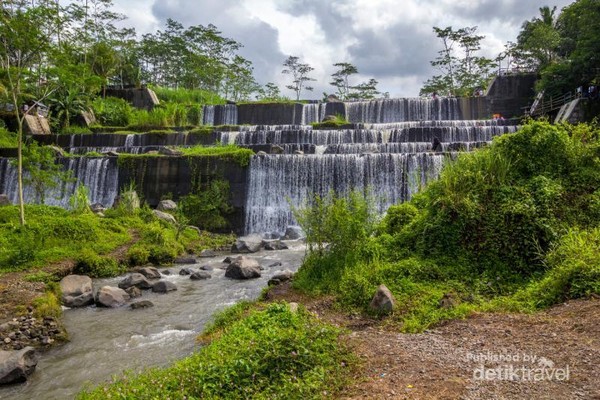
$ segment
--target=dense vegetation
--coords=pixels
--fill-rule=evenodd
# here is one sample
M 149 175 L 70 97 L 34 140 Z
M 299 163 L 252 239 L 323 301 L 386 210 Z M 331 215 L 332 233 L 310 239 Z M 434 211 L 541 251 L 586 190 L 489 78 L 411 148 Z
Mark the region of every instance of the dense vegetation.
M 248 304 L 241 303 L 217 317 L 215 324 L 209 331 L 215 339 L 196 353 L 164 369 L 151 369 L 138 376 L 129 376 L 79 395 L 81 399 L 153 398 L 262 399 L 302 399 L 335 396 L 335 389 L 341 388 L 347 382 L 343 374 L 349 355 L 346 349 L 338 340 L 339 330 L 322 322 L 301 307 L 294 313 L 287 304 L 277 303 L 248 311 Z
M 600 219 L 600 130 L 591 125 L 555 126 L 542 122 L 531 122 L 516 133 L 496 138 L 490 147 L 460 156 L 445 166 L 439 179 L 431 183 L 410 202 L 390 207 L 383 221 L 377 221 L 362 195 L 356 194 L 347 199 L 333 197 L 317 200 L 315 206 L 297 212 L 312 249 L 294 284 L 310 293 L 335 293 L 342 304 L 366 310 L 378 284 L 386 284 L 399 301 L 394 316 L 406 331 L 420 331 L 443 319 L 461 316 L 478 309 L 535 310 L 567 299 L 587 296 L 600 290 L 600 250 L 598 238 Z
M 41 280 L 52 280 L 58 277 L 36 272 L 52 263 L 68 259 L 75 260 L 75 272 L 98 277 L 114 276 L 125 271 L 129 267 L 150 262 L 158 265 L 171 263 L 176 256 L 186 251 L 190 252 L 222 246 L 232 239 L 205 233 L 199 234 L 196 230 L 170 224 L 156 218 L 148 208 L 132 209 L 124 200 L 117 208 L 106 210 L 106 217 L 100 217 L 90 212 L 87 207 L 75 201 L 73 209 L 69 211 L 58 207 L 30 205 L 26 207 L 31 220 L 26 226 L 18 226 L 19 212 L 16 206 L 0 207 L 0 273 L 26 270 Z M 118 247 L 126 244 L 131 246 L 126 251 L 124 259 L 120 260 L 108 255 Z

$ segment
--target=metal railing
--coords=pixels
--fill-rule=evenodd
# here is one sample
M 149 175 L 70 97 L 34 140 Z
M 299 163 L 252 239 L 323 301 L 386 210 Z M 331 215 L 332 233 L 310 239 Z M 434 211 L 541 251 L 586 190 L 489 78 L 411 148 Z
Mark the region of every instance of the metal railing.
M 544 115 L 559 109 L 564 105 L 578 98 L 582 98 L 582 93 L 575 91 L 568 92 L 561 95 L 546 95 L 544 91 L 541 91 L 536 97 L 536 98 L 530 107 L 526 107 L 524 111 L 525 115 L 536 116 Z

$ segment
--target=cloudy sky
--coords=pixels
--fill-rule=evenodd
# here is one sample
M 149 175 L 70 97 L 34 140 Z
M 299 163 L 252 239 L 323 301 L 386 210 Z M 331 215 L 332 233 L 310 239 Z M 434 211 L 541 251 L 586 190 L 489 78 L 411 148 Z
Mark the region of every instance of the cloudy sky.
M 177 20 L 186 26 L 213 23 L 227 36 L 243 44 L 242 55 L 253 62 L 256 79 L 262 84 L 273 81 L 282 88 L 289 83 L 289 77 L 281 74 L 283 61 L 290 55 L 298 56 L 301 60 L 315 68 L 311 76 L 316 79 L 314 92 L 305 92 L 302 98 L 321 98 L 323 92 L 333 93 L 335 89 L 328 84 L 336 62 L 349 62 L 357 66 L 361 76 L 355 76 L 353 84 L 373 78 L 379 80 L 379 90 L 389 92 L 392 97 L 417 96 L 422 83 L 436 72 L 428 62 L 436 57 L 441 44 L 433 32 L 432 26 L 458 28 L 478 25 L 478 33 L 486 36 L 481 53 L 493 58 L 502 51 L 506 42 L 515 40 L 523 21 L 538 16 L 540 6 L 557 6 L 559 10 L 574 0 L 298 0 L 114 0 L 115 9 L 128 16 L 127 25 L 133 25 L 140 34 L 160 30 L 168 17 Z M 293 97 L 291 91 L 283 88 L 283 94 Z

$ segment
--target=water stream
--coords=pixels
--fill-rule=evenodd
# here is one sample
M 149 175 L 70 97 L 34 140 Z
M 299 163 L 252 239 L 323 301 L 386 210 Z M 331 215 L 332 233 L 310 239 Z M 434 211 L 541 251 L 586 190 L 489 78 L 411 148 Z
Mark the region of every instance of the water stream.
M 229 254 L 223 254 L 213 258 L 199 260 L 199 265 L 182 265 L 170 268 L 173 274 L 162 277 L 176 284 L 179 290 L 165 294 L 159 294 L 145 291 L 142 297 L 134 300 L 150 300 L 155 306 L 147 309 L 132 310 L 127 306 L 115 309 L 109 309 L 92 307 L 66 310 L 64 314 L 64 323 L 70 337 L 70 342 L 44 353 L 39 362 L 35 372 L 27 383 L 0 389 L 0 399 L 30 400 L 35 399 L 71 399 L 86 385 L 93 385 L 109 380 L 114 375 L 119 375 L 125 370 L 138 371 L 146 367 L 166 365 L 189 354 L 196 349 L 195 338 L 215 312 L 242 300 L 256 299 L 269 278 L 282 269 L 297 270 L 304 256 L 305 246 L 296 242 L 288 242 L 291 249 L 274 252 L 262 251 L 249 256 L 257 259 L 265 269 L 261 278 L 244 281 L 225 279 L 221 261 Z M 191 281 L 188 276 L 181 276 L 177 273 L 183 266 L 197 269 L 203 265 L 213 266 L 212 278 L 204 281 Z M 105 285 L 116 286 L 122 277 L 94 281 L 94 289 Z M 268 267 L 275 262 L 282 262 L 282 266 Z

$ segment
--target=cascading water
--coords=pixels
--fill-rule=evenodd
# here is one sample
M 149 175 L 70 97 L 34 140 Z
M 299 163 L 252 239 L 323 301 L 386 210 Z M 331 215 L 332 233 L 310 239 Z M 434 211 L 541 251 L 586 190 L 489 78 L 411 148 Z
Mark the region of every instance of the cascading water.
M 256 156 L 252 158 L 248 187 L 245 228 L 246 232 L 282 232 L 286 226 L 295 224 L 290 205 L 301 206 L 311 199 L 313 194 L 323 196 L 332 191 L 339 194 L 346 194 L 353 190 L 358 190 L 372 194 L 378 211 L 383 212 L 392 204 L 409 199 L 424 184 L 438 175 L 445 155 L 429 153 L 417 154 L 369 154 L 365 155 L 345 154 L 323 155 L 286 155 Z
M 225 105 L 208 105 L 203 107 L 203 117 L 202 121 L 203 125 L 210 125 L 214 126 L 223 125 L 234 125 L 238 124 L 238 110 L 236 104 L 227 104 Z
M 112 158 L 90 158 L 82 157 L 63 160 L 66 170 L 72 171 L 72 178 L 64 182 L 60 182 L 57 187 L 45 190 L 45 204 L 68 207 L 70 197 L 75 193 L 77 186 L 84 185 L 89 189 L 89 199 L 91 203 L 99 203 L 111 207 L 118 193 L 118 171 L 116 159 Z M 0 159 L 0 193 L 6 193 L 14 204 L 18 202 L 17 178 L 17 168 L 11 164 L 8 159 Z M 31 185 L 24 185 L 24 198 L 26 203 L 34 203 L 38 201 L 37 194 Z
M 461 118 L 461 114 L 458 99 L 454 98 L 443 98 L 439 99 L 421 98 L 400 98 L 398 99 L 386 99 L 345 103 L 346 115 L 346 119 L 352 123 L 385 123 L 406 121 L 453 120 L 457 120 Z

